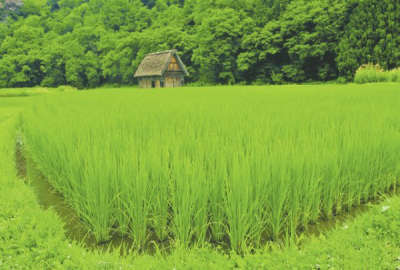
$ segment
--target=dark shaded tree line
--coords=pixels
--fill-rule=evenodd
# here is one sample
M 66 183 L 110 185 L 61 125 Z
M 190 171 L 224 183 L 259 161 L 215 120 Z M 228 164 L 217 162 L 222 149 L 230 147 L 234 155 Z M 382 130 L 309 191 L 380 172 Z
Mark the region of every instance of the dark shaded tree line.
M 306 81 L 350 80 L 359 66 L 366 63 L 377 63 L 387 69 L 400 66 L 400 2 L 391 0 L 284 0 L 89 0 L 25 0 L 23 5 L 13 10 L 4 10 L 4 0 L 3 6 L 0 12 L 4 19 L 0 26 L 0 87 L 19 87 L 39 85 L 47 86 L 72 85 L 80 88 L 93 87 L 108 83 L 119 84 L 135 84 L 133 74 L 144 55 L 150 52 L 174 48 L 178 49 L 191 74 L 190 81 L 211 84 L 308 82 Z

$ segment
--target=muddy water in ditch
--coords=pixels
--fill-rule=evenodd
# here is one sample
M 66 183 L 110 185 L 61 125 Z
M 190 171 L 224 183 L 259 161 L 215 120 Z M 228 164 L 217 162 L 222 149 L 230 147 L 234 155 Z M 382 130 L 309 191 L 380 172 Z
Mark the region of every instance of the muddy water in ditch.
M 95 239 L 74 210 L 67 204 L 63 196 L 53 188 L 48 181 L 43 175 L 35 166 L 33 162 L 27 157 L 23 149 L 22 143 L 16 143 L 16 163 L 18 176 L 28 182 L 32 187 L 41 206 L 45 209 L 53 208 L 63 222 L 67 237 L 72 240 L 83 244 L 90 249 L 94 249 L 106 251 L 107 250 L 119 249 L 122 255 L 129 253 L 132 249 L 132 241 L 128 238 L 124 238 L 116 234 L 112 236 L 111 240 L 106 243 L 97 243 Z M 368 211 L 372 205 L 379 204 L 383 200 L 376 199 L 369 202 L 353 208 L 349 211 L 343 212 L 339 215 L 335 215 L 328 219 L 321 219 L 315 224 L 308 225 L 306 229 L 299 230 L 299 234 L 306 236 L 297 245 L 301 245 L 307 242 L 306 239 L 311 236 L 318 236 L 331 230 L 338 227 L 347 228 L 347 224 L 360 215 Z M 166 243 L 158 243 L 157 247 L 153 246 L 149 246 L 144 249 L 146 253 L 150 254 L 154 253 L 156 249 L 160 248 L 168 252 L 171 247 Z M 222 246 L 227 246 L 227 243 Z

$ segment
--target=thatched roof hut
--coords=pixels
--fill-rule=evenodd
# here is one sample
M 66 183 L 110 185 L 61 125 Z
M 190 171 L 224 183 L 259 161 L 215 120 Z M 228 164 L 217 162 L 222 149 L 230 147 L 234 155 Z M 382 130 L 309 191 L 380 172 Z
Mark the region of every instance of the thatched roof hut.
M 140 86 L 144 88 L 174 87 L 183 86 L 184 82 L 184 76 L 188 76 L 189 74 L 185 66 L 179 56 L 176 50 L 170 50 L 154 53 L 149 54 L 145 56 L 134 75 L 135 78 L 138 78 Z

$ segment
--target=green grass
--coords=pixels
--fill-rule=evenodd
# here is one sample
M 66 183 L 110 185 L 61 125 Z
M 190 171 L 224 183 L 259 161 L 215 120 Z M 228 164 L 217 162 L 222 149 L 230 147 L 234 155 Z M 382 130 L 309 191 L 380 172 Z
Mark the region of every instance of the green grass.
M 31 88 L 19 88 L 15 89 L 11 88 L 0 88 L 0 98 L 24 97 L 47 94 L 51 94 L 61 92 L 71 92 L 76 91 L 76 88 L 68 86 L 60 86 L 57 88 L 45 88 L 41 87 Z
M 263 249 L 258 249 L 254 255 L 239 256 L 234 253 L 226 256 L 211 248 L 173 249 L 169 255 L 156 254 L 152 256 L 133 253 L 126 257 L 120 257 L 117 251 L 104 253 L 88 251 L 78 244 L 70 242 L 65 236 L 62 222 L 52 209 L 44 210 L 40 208 L 32 188 L 16 177 L 15 160 L 15 131 L 18 113 L 38 102 L 38 97 L 24 99 L 14 98 L 0 100 L 0 117 L 6 114 L 8 118 L 0 123 L 0 209 L 0 269 L 319 269 L 379 269 L 395 269 L 400 266 L 400 198 L 396 196 L 385 200 L 353 220 L 338 224 L 335 229 L 318 237 L 303 240 L 302 248 L 291 247 L 281 248 L 273 244 Z M 375 86 L 377 92 L 387 92 L 391 86 L 379 84 Z M 60 95 L 60 99 L 65 97 Z
M 368 86 L 348 85 L 260 87 L 229 87 L 118 91 L 101 91 L 37 97 L 33 109 L 24 114 L 23 129 L 29 153 L 50 182 L 76 211 L 99 242 L 106 242 L 116 233 L 132 239 L 137 250 L 145 250 L 151 246 L 167 242 L 174 247 L 204 247 L 211 244 L 246 253 L 251 250 L 265 247 L 272 240 L 295 241 L 296 234 L 311 224 L 348 210 L 391 190 L 400 183 L 400 124 L 398 118 L 400 107 L 400 92 L 390 84 Z

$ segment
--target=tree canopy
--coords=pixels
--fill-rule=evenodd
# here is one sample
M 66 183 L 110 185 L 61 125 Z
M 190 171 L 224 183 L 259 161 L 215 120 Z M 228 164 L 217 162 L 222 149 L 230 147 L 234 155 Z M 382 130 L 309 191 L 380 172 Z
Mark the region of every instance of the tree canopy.
M 133 75 L 144 55 L 150 52 L 176 48 L 190 71 L 190 81 L 209 84 L 260 83 L 278 83 L 334 80 L 338 78 L 352 79 L 357 68 L 362 64 L 373 63 L 389 69 L 400 66 L 400 2 L 390 0 L 244 0 L 32 0 L 0 0 L 0 87 L 53 86 L 68 84 L 81 88 L 98 86 L 106 83 L 121 84 L 135 84 Z

